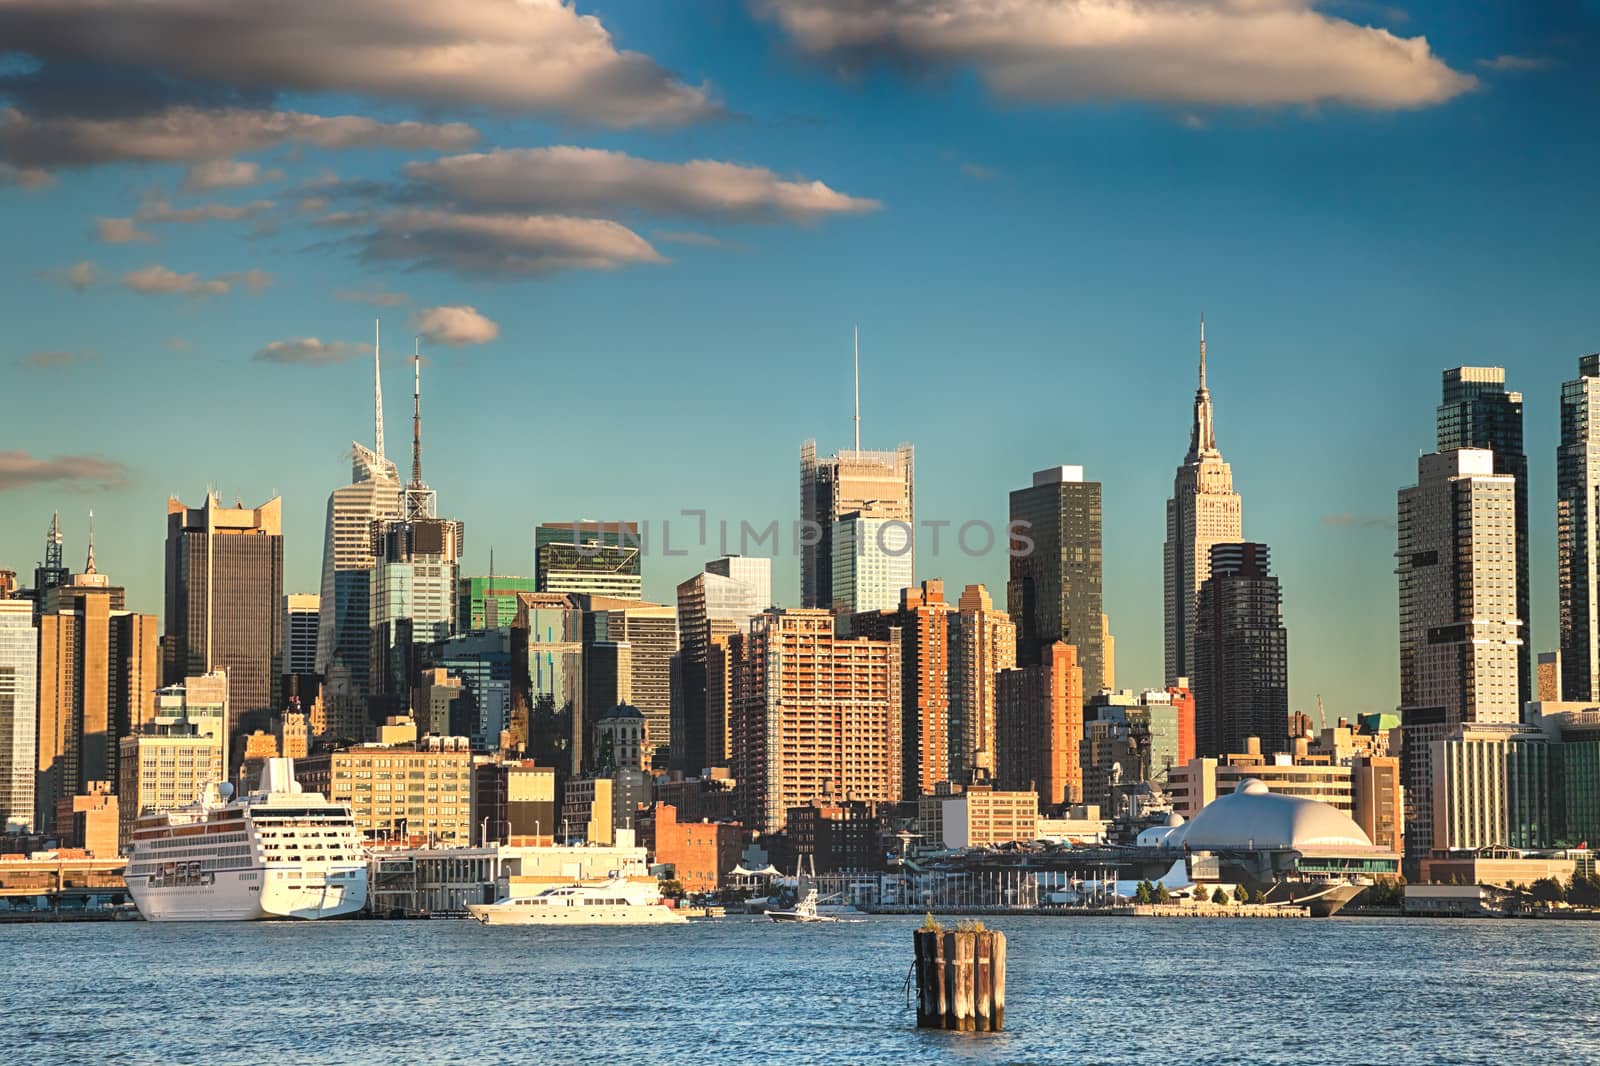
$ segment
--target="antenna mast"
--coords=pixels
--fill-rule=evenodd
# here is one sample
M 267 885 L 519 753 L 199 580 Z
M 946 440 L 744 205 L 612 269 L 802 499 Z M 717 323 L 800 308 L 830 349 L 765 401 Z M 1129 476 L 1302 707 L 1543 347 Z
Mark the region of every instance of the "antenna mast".
M 381 385 L 380 358 L 380 322 L 375 318 L 374 325 L 374 375 L 375 397 L 375 451 L 379 459 L 385 458 L 383 407 Z
M 859 372 L 859 326 L 854 326 L 854 449 L 859 453 L 861 447 L 860 436 Z

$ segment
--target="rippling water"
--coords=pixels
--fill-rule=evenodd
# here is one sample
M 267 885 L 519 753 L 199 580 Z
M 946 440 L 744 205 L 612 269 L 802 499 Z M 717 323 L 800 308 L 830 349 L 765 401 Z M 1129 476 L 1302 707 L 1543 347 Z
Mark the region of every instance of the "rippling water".
M 30 1062 L 374 1063 L 459 1061 L 618 1062 L 1060 1063 L 1597 1061 L 1600 1052 L 1600 923 L 1537 921 L 1006 919 L 993 923 L 1009 935 L 1007 1032 L 977 1036 L 918 1031 L 903 992 L 917 919 L 881 917 L 859 924 L 796 926 L 732 917 L 677 927 L 589 929 L 488 928 L 466 921 L 199 925 L 128 923 L 0 927 L 0 1008 L 7 1045 Z

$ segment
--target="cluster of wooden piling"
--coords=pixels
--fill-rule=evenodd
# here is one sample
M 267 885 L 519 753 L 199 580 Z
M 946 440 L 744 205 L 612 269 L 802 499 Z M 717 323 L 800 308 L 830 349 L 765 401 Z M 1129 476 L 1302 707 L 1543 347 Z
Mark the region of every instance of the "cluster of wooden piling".
M 963 1031 L 1001 1031 L 1004 1023 L 1006 936 L 998 931 L 950 931 L 938 929 L 920 929 L 915 932 L 915 970 L 918 999 L 918 1027 Z

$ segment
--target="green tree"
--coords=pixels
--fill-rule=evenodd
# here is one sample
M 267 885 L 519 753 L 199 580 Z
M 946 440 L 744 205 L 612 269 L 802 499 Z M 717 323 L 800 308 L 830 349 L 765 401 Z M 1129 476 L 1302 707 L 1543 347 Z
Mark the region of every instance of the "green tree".
M 1232 895 L 1233 900 L 1238 903 L 1243 903 L 1247 901 L 1248 896 L 1246 890 L 1243 885 L 1235 885 Z
M 1252 904 L 1261 905 L 1266 903 L 1266 898 L 1264 894 L 1259 888 L 1252 892 L 1250 901 Z
M 1600 907 L 1600 879 L 1575 872 L 1570 882 L 1567 894 L 1568 902 L 1576 906 L 1587 907 Z
M 662 896 L 675 899 L 682 899 L 685 894 L 682 884 L 676 879 L 666 879 L 659 882 L 659 891 Z
M 1151 903 L 1152 897 L 1149 882 L 1141 880 L 1136 889 L 1135 902 L 1142 905 Z
M 1530 890 L 1534 898 L 1546 904 L 1565 901 L 1566 891 L 1560 882 L 1552 877 L 1545 877 L 1534 881 Z
M 1226 905 L 1229 901 L 1229 897 L 1219 885 L 1214 891 L 1211 897 L 1211 903 L 1218 905 Z
M 1171 894 L 1165 885 L 1158 883 L 1156 887 L 1155 902 L 1159 904 L 1165 904 L 1170 902 L 1171 898 Z

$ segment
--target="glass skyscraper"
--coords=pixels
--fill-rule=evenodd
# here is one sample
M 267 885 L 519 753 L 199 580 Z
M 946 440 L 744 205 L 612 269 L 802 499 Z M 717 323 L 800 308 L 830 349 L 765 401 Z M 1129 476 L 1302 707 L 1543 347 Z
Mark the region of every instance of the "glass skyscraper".
M 1033 542 L 1031 553 L 1012 556 L 1007 590 L 1008 610 L 1016 626 L 1016 661 L 1019 666 L 1039 665 L 1049 645 L 1059 641 L 1075 646 L 1086 699 L 1104 687 L 1101 483 L 1084 480 L 1082 466 L 1060 466 L 1034 473 L 1032 486 L 1010 493 L 1010 518 L 1013 523 L 1027 522 L 1026 534 Z
M 1557 453 L 1557 487 L 1558 607 L 1561 684 L 1561 698 L 1574 701 L 1600 699 L 1600 576 L 1600 547 L 1597 543 L 1596 515 L 1600 502 L 1600 413 L 1600 353 L 1580 357 L 1578 378 L 1562 384 L 1560 402 L 1560 441 Z

